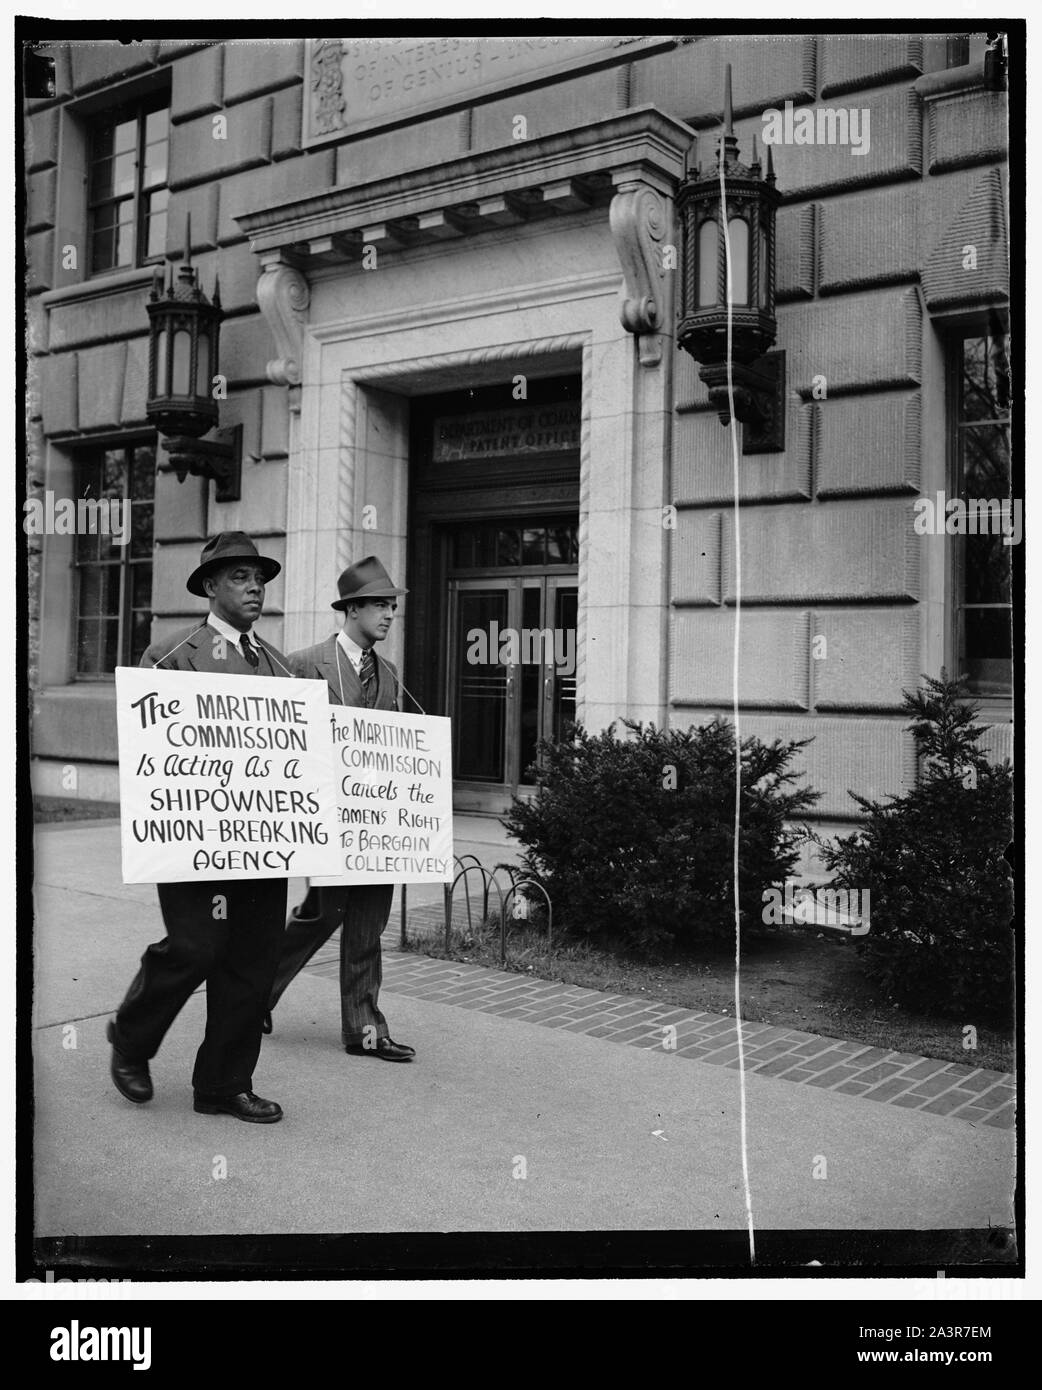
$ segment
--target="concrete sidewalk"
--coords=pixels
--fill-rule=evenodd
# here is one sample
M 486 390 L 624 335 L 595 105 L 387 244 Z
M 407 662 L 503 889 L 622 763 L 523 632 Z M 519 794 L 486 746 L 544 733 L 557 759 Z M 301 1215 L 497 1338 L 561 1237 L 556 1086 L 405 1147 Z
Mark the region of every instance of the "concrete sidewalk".
M 745 1226 L 739 1133 L 739 1076 L 728 1049 L 734 1021 L 695 1013 L 679 1021 L 677 1050 L 661 1046 L 664 1025 L 681 1010 L 389 951 L 382 1002 L 394 1035 L 418 1047 L 418 1061 L 401 1067 L 345 1056 L 339 1046 L 335 950 L 322 952 L 282 1000 L 256 1072 L 257 1090 L 283 1104 L 287 1116 L 279 1126 L 252 1126 L 191 1111 L 190 1071 L 206 1008 L 201 993 L 190 1000 L 153 1065 L 157 1098 L 142 1108 L 125 1103 L 110 1084 L 104 1026 L 125 991 L 144 947 L 164 934 L 153 887 L 120 883 L 118 826 L 87 822 L 39 828 L 36 840 L 36 1235 L 730 1229 Z M 749 1164 L 754 1220 L 759 1229 L 935 1229 L 1012 1224 L 1014 1152 L 1008 1077 L 909 1058 L 876 1060 L 869 1048 L 761 1027 L 751 1038 L 746 1078 Z M 834 1067 L 890 1068 L 855 1092 L 851 1080 L 813 1084 L 833 1071 Z M 507 856 L 488 844 L 478 854 L 486 864 Z M 953 1114 L 940 1113 L 935 1097 L 956 1096 Z

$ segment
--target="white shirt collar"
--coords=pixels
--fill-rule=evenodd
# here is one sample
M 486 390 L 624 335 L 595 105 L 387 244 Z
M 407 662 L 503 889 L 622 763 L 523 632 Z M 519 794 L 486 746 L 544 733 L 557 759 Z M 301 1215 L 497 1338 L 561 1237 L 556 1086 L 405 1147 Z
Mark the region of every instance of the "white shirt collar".
M 239 649 L 242 636 L 247 635 L 250 639 L 251 646 L 257 647 L 258 643 L 251 633 L 244 634 L 240 631 L 211 611 L 207 619 L 207 624 L 214 628 L 226 641 Z
M 364 650 L 348 636 L 345 630 L 341 629 L 338 635 L 337 640 L 345 654 L 350 661 L 356 673 L 359 674 Z

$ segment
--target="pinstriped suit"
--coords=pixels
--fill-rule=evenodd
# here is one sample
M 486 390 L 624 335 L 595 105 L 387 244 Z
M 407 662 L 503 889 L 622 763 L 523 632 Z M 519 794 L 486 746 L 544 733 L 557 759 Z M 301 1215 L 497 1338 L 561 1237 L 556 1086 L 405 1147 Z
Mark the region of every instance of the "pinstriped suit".
M 310 888 L 304 900 L 289 917 L 270 1002 L 272 1010 L 291 981 L 341 925 L 340 948 L 341 1029 L 344 1045 L 359 1045 L 389 1036 L 388 1025 L 377 1003 L 382 977 L 381 937 L 389 915 L 394 889 L 392 884 L 367 884 L 344 887 Z M 361 682 L 349 658 L 338 648 L 336 634 L 321 643 L 290 655 L 287 662 L 297 677 L 326 680 L 331 704 L 366 708 Z M 397 671 L 374 651 L 378 681 L 373 708 L 389 710 L 398 709 Z M 375 1028 L 375 1033 L 365 1034 L 366 1028 Z

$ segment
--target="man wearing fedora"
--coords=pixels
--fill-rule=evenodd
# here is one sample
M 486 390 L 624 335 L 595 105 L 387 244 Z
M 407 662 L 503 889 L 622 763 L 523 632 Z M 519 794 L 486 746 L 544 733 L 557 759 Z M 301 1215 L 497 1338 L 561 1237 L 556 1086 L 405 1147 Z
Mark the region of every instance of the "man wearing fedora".
M 206 1028 L 193 1071 L 194 1109 L 203 1114 L 227 1114 L 251 1123 L 275 1123 L 283 1117 L 279 1104 L 254 1095 L 252 1074 L 260 1052 L 263 1020 L 281 943 L 286 909 L 287 879 L 189 881 L 156 885 L 168 936 L 146 949 L 138 972 L 107 1031 L 112 1046 L 111 1075 L 118 1090 L 130 1101 L 143 1104 L 154 1095 L 149 1066 L 167 1031 L 193 992 L 205 981 L 207 1006 Z M 277 561 L 261 555 L 246 533 L 233 532 L 216 535 L 202 547 L 201 562 L 186 582 L 189 593 L 210 600 L 207 618 L 148 648 L 140 665 L 165 670 L 221 673 L 251 678 L 293 675 L 284 657 L 252 630 L 262 611 L 265 587 L 281 570 Z
M 416 1050 L 390 1039 L 387 1022 L 377 1004 L 382 975 L 381 939 L 393 899 L 393 884 L 365 884 L 346 887 L 312 887 L 288 920 L 269 1008 L 273 1009 L 290 982 L 341 925 L 340 949 L 341 1033 L 346 1053 L 399 1062 L 411 1062 Z M 381 562 L 372 555 L 347 568 L 338 578 L 339 597 L 330 606 L 344 614 L 343 629 L 316 645 L 290 655 L 289 663 L 297 677 L 326 680 L 332 704 L 389 710 L 398 709 L 398 684 L 396 668 L 375 653 L 374 646 L 386 638 L 397 609 L 397 598 L 408 591 L 395 587 Z M 264 1026 L 271 1032 L 270 1011 Z

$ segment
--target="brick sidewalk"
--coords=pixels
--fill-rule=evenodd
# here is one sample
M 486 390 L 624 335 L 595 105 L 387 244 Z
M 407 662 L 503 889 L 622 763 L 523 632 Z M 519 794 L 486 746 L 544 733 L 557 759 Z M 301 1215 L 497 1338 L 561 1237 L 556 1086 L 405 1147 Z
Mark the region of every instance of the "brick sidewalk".
M 393 992 L 643 1048 L 657 1048 L 704 1063 L 738 1069 L 738 1050 L 734 1018 L 524 976 L 463 962 L 438 960 L 397 949 L 399 922 L 395 912 L 384 934 L 384 985 Z M 742 1026 L 746 1071 L 873 1100 L 1005 1129 L 1014 1124 L 1015 1084 L 1011 1074 L 906 1054 L 763 1023 L 747 1022 Z M 306 972 L 336 979 L 340 965 L 336 939 L 308 964 Z M 430 936 L 442 919 L 437 908 L 409 912 L 410 937 Z

